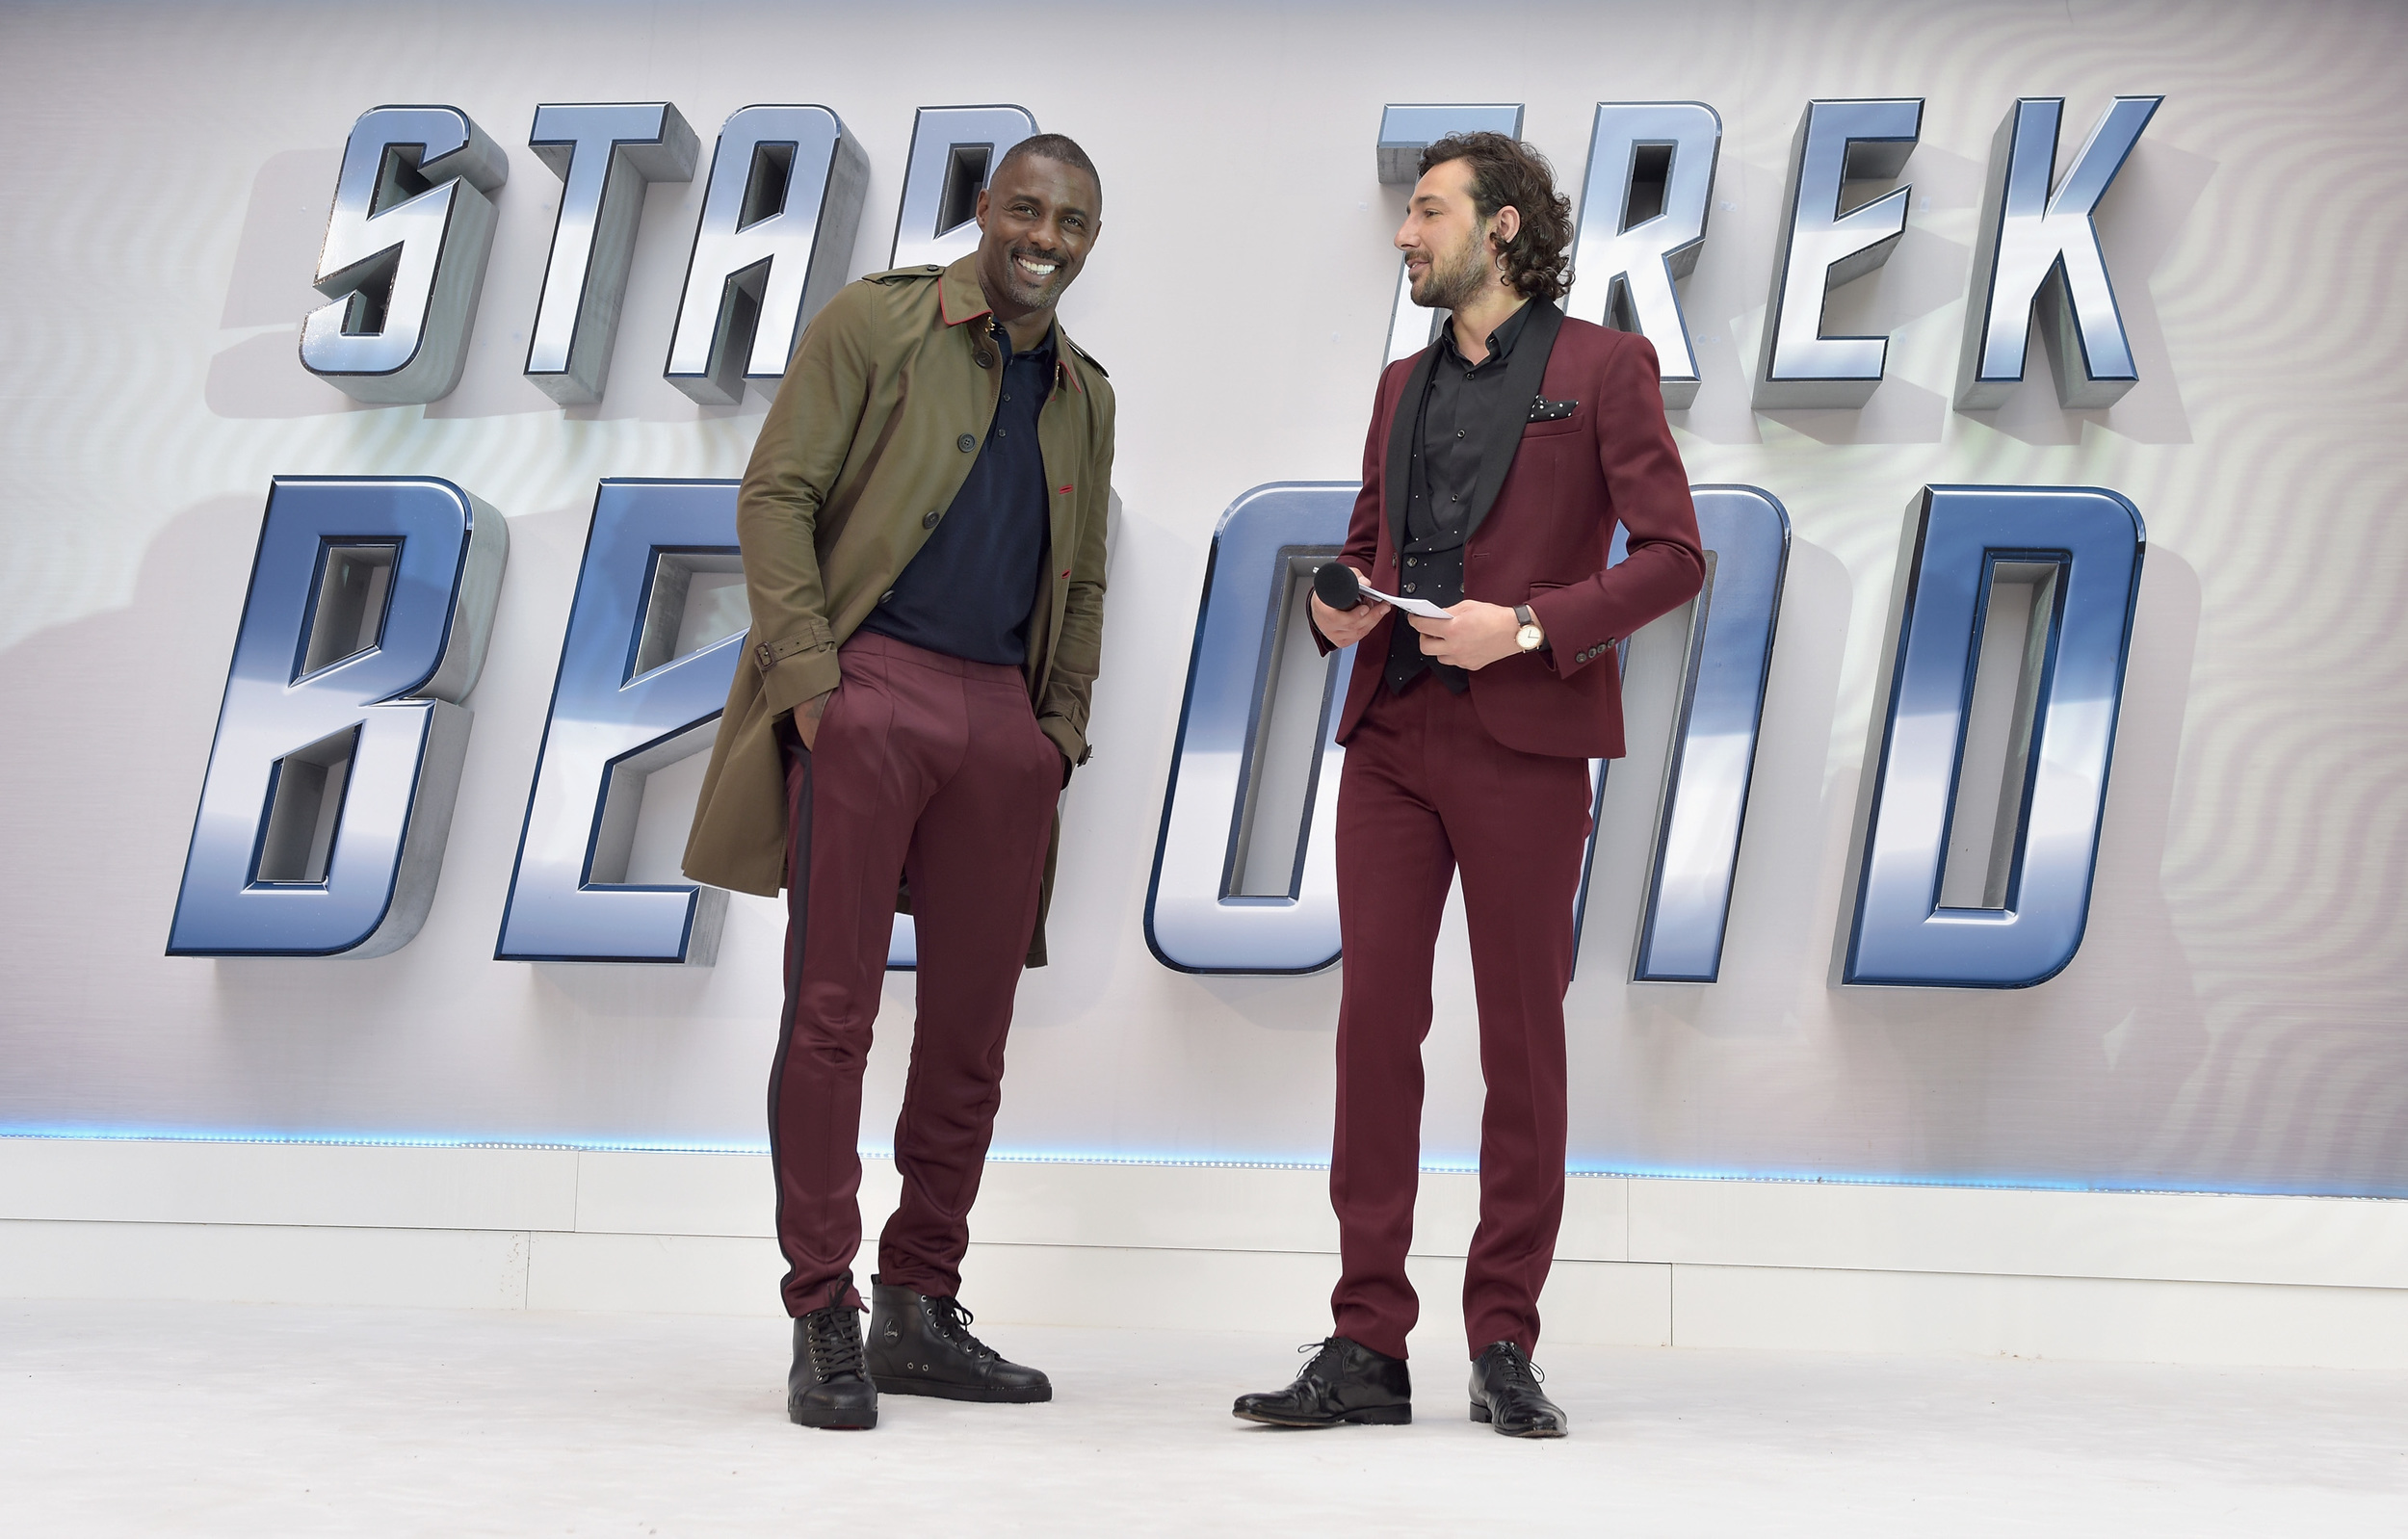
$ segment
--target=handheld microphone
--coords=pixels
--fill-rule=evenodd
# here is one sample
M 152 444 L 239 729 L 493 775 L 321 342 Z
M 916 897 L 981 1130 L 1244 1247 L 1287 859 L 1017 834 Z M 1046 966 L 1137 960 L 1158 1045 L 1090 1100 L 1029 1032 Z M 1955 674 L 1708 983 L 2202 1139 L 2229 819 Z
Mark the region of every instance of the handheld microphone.
M 1361 584 L 1359 576 L 1351 566 L 1333 560 L 1317 568 L 1314 575 L 1314 590 L 1322 602 L 1333 610 L 1347 611 L 1357 607 L 1361 601 Z

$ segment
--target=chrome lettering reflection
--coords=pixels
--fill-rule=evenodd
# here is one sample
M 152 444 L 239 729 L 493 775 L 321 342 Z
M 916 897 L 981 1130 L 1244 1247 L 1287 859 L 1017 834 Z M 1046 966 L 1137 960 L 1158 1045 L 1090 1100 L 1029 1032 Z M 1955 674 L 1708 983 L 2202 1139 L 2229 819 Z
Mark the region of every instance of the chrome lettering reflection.
M 2065 408 L 2110 406 L 2137 382 L 2137 371 L 2095 229 L 2095 212 L 2163 97 L 2121 96 L 2115 98 L 2051 192 L 2063 104 L 2062 98 L 2024 98 L 2013 104 L 1994 138 L 1960 355 L 1955 405 L 1965 411 L 2002 406 L 2024 377 L 2035 311 Z
M 719 136 L 665 370 L 667 379 L 697 403 L 731 405 L 741 400 L 746 382 L 781 378 L 804 324 L 845 281 L 868 176 L 867 157 L 833 111 L 818 106 L 750 106 L 732 114 Z
M 919 265 L 945 266 L 976 249 L 976 198 L 1011 146 L 1038 132 L 1034 117 L 1023 107 L 1001 105 L 921 108 L 917 110 L 888 267 Z
M 1564 309 L 1575 318 L 1644 335 L 1658 353 L 1663 404 L 1673 411 L 1691 405 L 1700 382 L 1698 363 L 1685 323 L 1676 281 L 1692 271 L 1704 244 L 1722 125 L 1714 109 L 1697 102 L 1600 103 L 1596 111 L 1574 256 L 1574 284 Z
M 1896 178 L 1919 139 L 1923 101 L 1918 99 L 1810 101 L 1793 137 L 1782 228 L 1767 308 L 1753 403 L 1757 407 L 1862 407 L 1883 377 L 1888 337 L 1826 336 L 1821 329 L 1827 293 L 1885 264 L 1904 232 L 1911 188 L 1902 186 L 1843 213 L 1840 206 L 1846 183 Z
M 2103 487 L 1927 486 L 1909 507 L 1894 592 L 1886 703 L 1871 724 L 1859 815 L 1860 842 L 1841 915 L 1841 983 L 1997 988 L 2029 987 L 2053 977 L 2072 959 L 2084 931 L 2145 543 L 2143 521 L 2130 501 Z M 2005 742 L 2005 772 L 1985 782 L 1994 803 L 1959 808 L 1974 783 L 1965 743 L 1985 626 L 2005 618 L 1985 613 L 2002 576 L 2020 567 L 2033 598 L 2020 633 L 2019 729 Z M 1950 867 L 1951 831 L 1968 814 L 1997 834 L 1972 882 L 1957 882 Z
M 524 372 L 529 379 L 561 404 L 592 404 L 602 400 L 647 184 L 657 181 L 684 182 L 692 179 L 698 152 L 697 137 L 671 103 L 538 105 L 529 145 L 563 185 Z
M 495 510 L 444 480 L 407 477 L 277 477 L 273 483 L 170 935 L 168 954 L 198 956 L 377 956 L 405 946 L 422 926 L 436 886 L 471 722 L 464 702 L 482 667 L 508 549 L 507 525 Z
M 501 149 L 458 108 L 387 106 L 361 114 L 347 143 L 314 286 L 332 300 L 304 317 L 299 348 L 302 365 L 358 401 L 381 404 L 423 404 L 441 399 L 456 387 L 463 368 L 497 215 L 490 197 L 507 181 L 507 161 Z

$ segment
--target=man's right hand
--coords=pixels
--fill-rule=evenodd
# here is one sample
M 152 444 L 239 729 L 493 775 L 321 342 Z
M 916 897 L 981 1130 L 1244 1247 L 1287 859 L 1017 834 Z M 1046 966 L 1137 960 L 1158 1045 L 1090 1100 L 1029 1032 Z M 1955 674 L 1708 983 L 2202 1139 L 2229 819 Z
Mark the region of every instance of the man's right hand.
M 828 691 L 794 708 L 792 717 L 796 731 L 806 751 L 814 749 L 821 720 L 834 691 Z
M 1317 629 L 1336 647 L 1342 648 L 1358 642 L 1386 613 L 1389 607 L 1384 603 L 1366 598 L 1351 609 L 1343 611 L 1330 608 L 1316 593 L 1309 598 L 1309 610 Z

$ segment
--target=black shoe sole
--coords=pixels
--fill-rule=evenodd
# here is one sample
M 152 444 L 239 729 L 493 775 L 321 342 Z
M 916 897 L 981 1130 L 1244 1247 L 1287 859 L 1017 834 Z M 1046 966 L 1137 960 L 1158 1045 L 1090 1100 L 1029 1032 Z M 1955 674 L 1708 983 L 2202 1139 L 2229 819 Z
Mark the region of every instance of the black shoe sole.
M 1469 1419 L 1476 1423 L 1491 1424 L 1502 1435 L 1533 1439 L 1550 1439 L 1568 1436 L 1568 1428 L 1558 1425 L 1551 1427 L 1537 1427 L 1516 1432 L 1495 1424 L 1488 1407 L 1474 1401 L 1469 1407 Z
M 1257 1412 L 1233 1410 L 1235 1418 L 1268 1425 L 1292 1429 L 1322 1429 L 1347 1424 L 1399 1425 L 1410 1423 L 1412 1419 L 1410 1404 L 1363 1408 L 1327 1420 L 1285 1419 Z
M 816 1429 L 834 1430 L 864 1430 L 876 1428 L 877 1422 L 877 1409 L 874 1406 L 865 1411 L 827 1407 L 812 1407 L 789 1401 L 789 1420 L 796 1424 Z
M 917 1378 L 873 1378 L 880 1394 L 913 1396 L 980 1403 L 1044 1403 L 1053 1399 L 1050 1383 L 1030 1388 L 1014 1389 L 979 1385 L 960 1385 Z

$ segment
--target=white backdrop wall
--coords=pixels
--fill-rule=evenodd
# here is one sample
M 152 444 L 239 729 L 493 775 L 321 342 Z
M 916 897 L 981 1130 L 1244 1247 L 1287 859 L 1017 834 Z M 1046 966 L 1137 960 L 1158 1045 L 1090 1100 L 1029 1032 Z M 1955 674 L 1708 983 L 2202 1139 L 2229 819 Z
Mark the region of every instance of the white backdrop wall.
M 582 4 L 12 5 L 0 12 L 0 306 L 1 698 L 0 1131 L 758 1147 L 776 1004 L 780 909 L 739 896 L 712 969 L 496 963 L 490 959 L 597 477 L 740 475 L 763 407 L 699 408 L 659 376 L 703 182 L 650 190 L 606 401 L 563 411 L 519 375 L 560 186 L 523 143 L 537 102 L 670 99 L 703 134 L 750 102 L 824 103 L 867 147 L 872 174 L 851 271 L 884 266 L 916 107 L 1009 99 L 1087 145 L 1107 185 L 1106 232 L 1065 315 L 1120 388 L 1119 524 L 1091 764 L 1071 792 L 1050 967 L 1024 982 L 997 1147 L 1019 1155 L 1312 1162 L 1326 1157 L 1337 975 L 1250 978 L 1180 976 L 1148 954 L 1140 916 L 1207 548 L 1217 515 L 1260 483 L 1353 477 L 1393 291 L 1401 192 L 1376 183 L 1372 144 L 1384 102 L 1513 100 L 1577 198 L 1596 102 L 1695 98 L 1725 122 L 1710 238 L 1685 297 L 1706 383 L 1674 427 L 1694 481 L 1762 485 L 1787 504 L 1796 534 L 1721 981 L 1707 988 L 1625 982 L 1669 706 L 1661 669 L 1634 661 L 1634 756 L 1610 780 L 1572 1018 L 1574 1162 L 1595 1170 L 2408 1195 L 2408 804 L 2398 594 L 2408 568 L 2399 256 L 2408 229 L 2408 113 L 2396 90 L 2408 13 L 2388 4 L 2149 3 L 1055 5 L 1034 19 L 974 6 Z M 1902 508 L 1926 482 L 2106 484 L 2139 505 L 2151 539 L 2087 940 L 2062 976 L 2019 993 L 1836 990 L 1826 977 Z M 270 477 L 342 472 L 445 476 L 510 515 L 512 549 L 439 893 L 416 941 L 375 961 L 174 960 L 161 954 Z M 301 370 L 294 352 L 345 135 L 360 111 L 387 101 L 457 104 L 510 153 L 466 378 L 432 406 L 362 408 Z M 2060 410 L 2044 364 L 1996 414 L 1949 407 L 1989 138 L 2017 95 L 2065 95 L 2068 151 L 2113 94 L 2166 94 L 2100 221 L 2142 382 L 2110 410 Z M 1907 235 L 1887 269 L 1842 294 L 1833 320 L 1893 336 L 1888 379 L 1861 412 L 1748 408 L 1791 132 L 1810 97 L 1926 97 Z M 1473 1158 L 1479 1095 L 1460 924 L 1443 940 L 1426 1144 L 1434 1164 Z M 878 1146 L 900 1090 L 911 980 L 891 978 L 864 1144 Z

